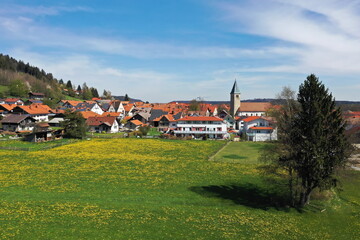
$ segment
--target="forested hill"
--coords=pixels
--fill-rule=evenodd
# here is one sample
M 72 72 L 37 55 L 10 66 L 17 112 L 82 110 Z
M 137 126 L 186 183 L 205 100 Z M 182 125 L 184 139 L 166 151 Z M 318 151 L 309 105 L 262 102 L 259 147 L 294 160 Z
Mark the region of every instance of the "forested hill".
M 19 60 L 17 60 L 7 55 L 0 54 L 0 97 L 6 97 L 10 96 L 15 97 L 27 97 L 28 91 L 44 93 L 47 98 L 54 101 L 70 97 L 74 97 L 87 100 L 93 97 L 99 97 L 97 89 L 92 87 L 88 87 L 85 82 L 82 86 L 74 86 L 69 79 L 66 83 L 61 79 L 56 79 L 52 73 L 48 73 L 41 69 Z

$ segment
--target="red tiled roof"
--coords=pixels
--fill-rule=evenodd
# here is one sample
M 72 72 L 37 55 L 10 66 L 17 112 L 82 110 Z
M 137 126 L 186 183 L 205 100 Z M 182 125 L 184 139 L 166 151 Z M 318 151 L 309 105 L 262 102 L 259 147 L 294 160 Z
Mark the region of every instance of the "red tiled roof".
M 18 106 L 15 108 L 20 108 L 25 112 L 29 114 L 47 114 L 51 112 L 52 112 L 52 110 L 49 106 L 41 104 L 32 104 L 28 106 Z
M 87 125 L 92 126 L 98 126 L 104 124 L 111 126 L 115 123 L 113 122 L 116 121 L 116 117 L 102 117 L 98 116 L 96 117 L 89 117 L 86 122 Z
M 136 119 L 134 120 L 129 121 L 135 125 L 140 126 L 138 125 L 142 125 L 144 124 L 140 121 Z
M 262 118 L 259 116 L 250 116 L 252 117 L 248 117 L 242 120 L 242 121 L 247 122 L 253 121 Z
M 243 112 L 265 112 L 271 107 L 271 103 L 267 102 L 241 102 L 240 106 L 238 110 L 238 111 Z
M 250 129 L 257 130 L 273 130 L 273 128 L 271 127 L 250 127 Z
M 183 118 L 182 118 L 176 121 L 221 121 L 222 123 L 223 119 L 217 117 L 209 116 L 187 116 Z
M 159 117 L 154 119 L 153 121 L 155 122 L 159 121 L 164 117 L 168 119 L 170 121 L 175 121 L 173 115 L 167 114 L 169 115 L 163 115 Z
M 98 117 L 102 116 L 94 112 L 90 111 L 81 111 L 79 112 L 83 117 L 83 118 L 87 119 L 91 117 Z
M 119 112 L 105 112 L 101 115 L 105 117 L 107 116 L 118 117 L 122 114 Z
M 9 111 L 18 106 L 19 105 L 13 104 L 1 104 L 1 106 L 7 110 L 8 111 Z

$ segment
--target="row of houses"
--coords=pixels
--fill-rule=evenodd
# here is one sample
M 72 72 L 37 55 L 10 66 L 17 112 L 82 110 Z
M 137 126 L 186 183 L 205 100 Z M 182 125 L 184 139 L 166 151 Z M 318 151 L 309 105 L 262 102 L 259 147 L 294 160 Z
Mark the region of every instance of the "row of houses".
M 58 107 L 54 110 L 41 103 L 41 94 L 37 93 L 29 93 L 31 100 L 39 102 L 25 102 L 20 99 L 4 99 L 0 104 L 0 114 L 5 118 L 2 120 L 3 130 L 10 131 L 30 131 L 34 127 L 34 123 L 41 122 L 45 122 L 52 126 L 59 126 L 64 119 L 64 114 L 66 110 L 79 112 L 86 120 L 90 132 L 100 132 L 115 133 L 121 131 L 134 131 L 145 125 L 155 127 L 161 132 L 181 137 L 184 137 L 220 139 L 228 138 L 230 134 L 246 135 L 248 140 L 255 141 L 276 140 L 276 130 L 272 120 L 263 116 L 272 104 L 265 102 L 244 102 L 240 104 L 240 95 L 235 81 L 231 94 L 231 104 L 225 104 L 215 105 L 207 103 L 201 103 L 195 111 L 191 108 L 189 103 L 170 102 L 170 103 L 152 103 L 121 101 L 115 100 L 94 99 L 86 101 L 62 100 L 58 102 Z

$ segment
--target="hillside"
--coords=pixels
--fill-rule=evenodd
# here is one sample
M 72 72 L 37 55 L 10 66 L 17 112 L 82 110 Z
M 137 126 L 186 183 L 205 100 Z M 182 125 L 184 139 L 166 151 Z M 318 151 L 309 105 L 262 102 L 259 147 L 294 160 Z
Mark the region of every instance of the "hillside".
M 17 60 L 7 55 L 0 54 L 0 97 L 27 97 L 28 91 L 44 93 L 47 99 L 55 102 L 61 99 L 65 99 L 71 97 L 87 100 L 93 97 L 99 97 L 99 95 L 96 88 L 88 87 L 85 82 L 82 87 L 73 85 L 69 79 L 66 83 L 61 79 L 59 80 L 54 77 L 52 73 L 48 73 L 44 70 L 19 60 Z

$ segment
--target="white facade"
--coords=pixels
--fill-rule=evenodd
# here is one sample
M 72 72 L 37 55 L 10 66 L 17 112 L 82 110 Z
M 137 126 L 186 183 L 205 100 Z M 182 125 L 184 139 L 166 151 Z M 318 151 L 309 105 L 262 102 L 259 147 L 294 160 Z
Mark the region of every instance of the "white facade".
M 96 103 L 97 104 L 93 104 L 95 105 L 89 110 L 96 113 L 100 115 L 102 115 L 104 112 L 100 106 Z
M 237 115 L 238 116 L 264 116 L 265 114 L 265 112 L 254 112 L 256 111 L 252 112 L 243 112 L 239 111 Z
M 220 119 L 215 121 L 214 117 L 187 117 L 178 120 L 174 132 L 176 136 L 182 137 L 191 136 L 195 138 L 200 138 L 205 136 L 209 138 L 216 139 L 223 139 L 227 132 L 227 124 Z
M 100 133 L 104 132 L 111 133 L 115 133 L 119 132 L 119 125 L 117 121 L 114 121 L 111 127 L 106 124 L 104 124 L 96 126 L 89 126 L 89 132 L 93 132 Z
M 29 115 L 32 117 L 37 121 L 35 122 L 47 122 L 49 121 L 49 117 L 48 114 L 35 114 L 33 115 Z
M 266 141 L 277 140 L 277 130 L 273 128 L 271 122 L 266 119 L 259 117 L 258 118 L 254 117 L 250 117 L 250 118 L 243 119 L 243 126 L 240 131 L 246 133 L 248 141 Z

